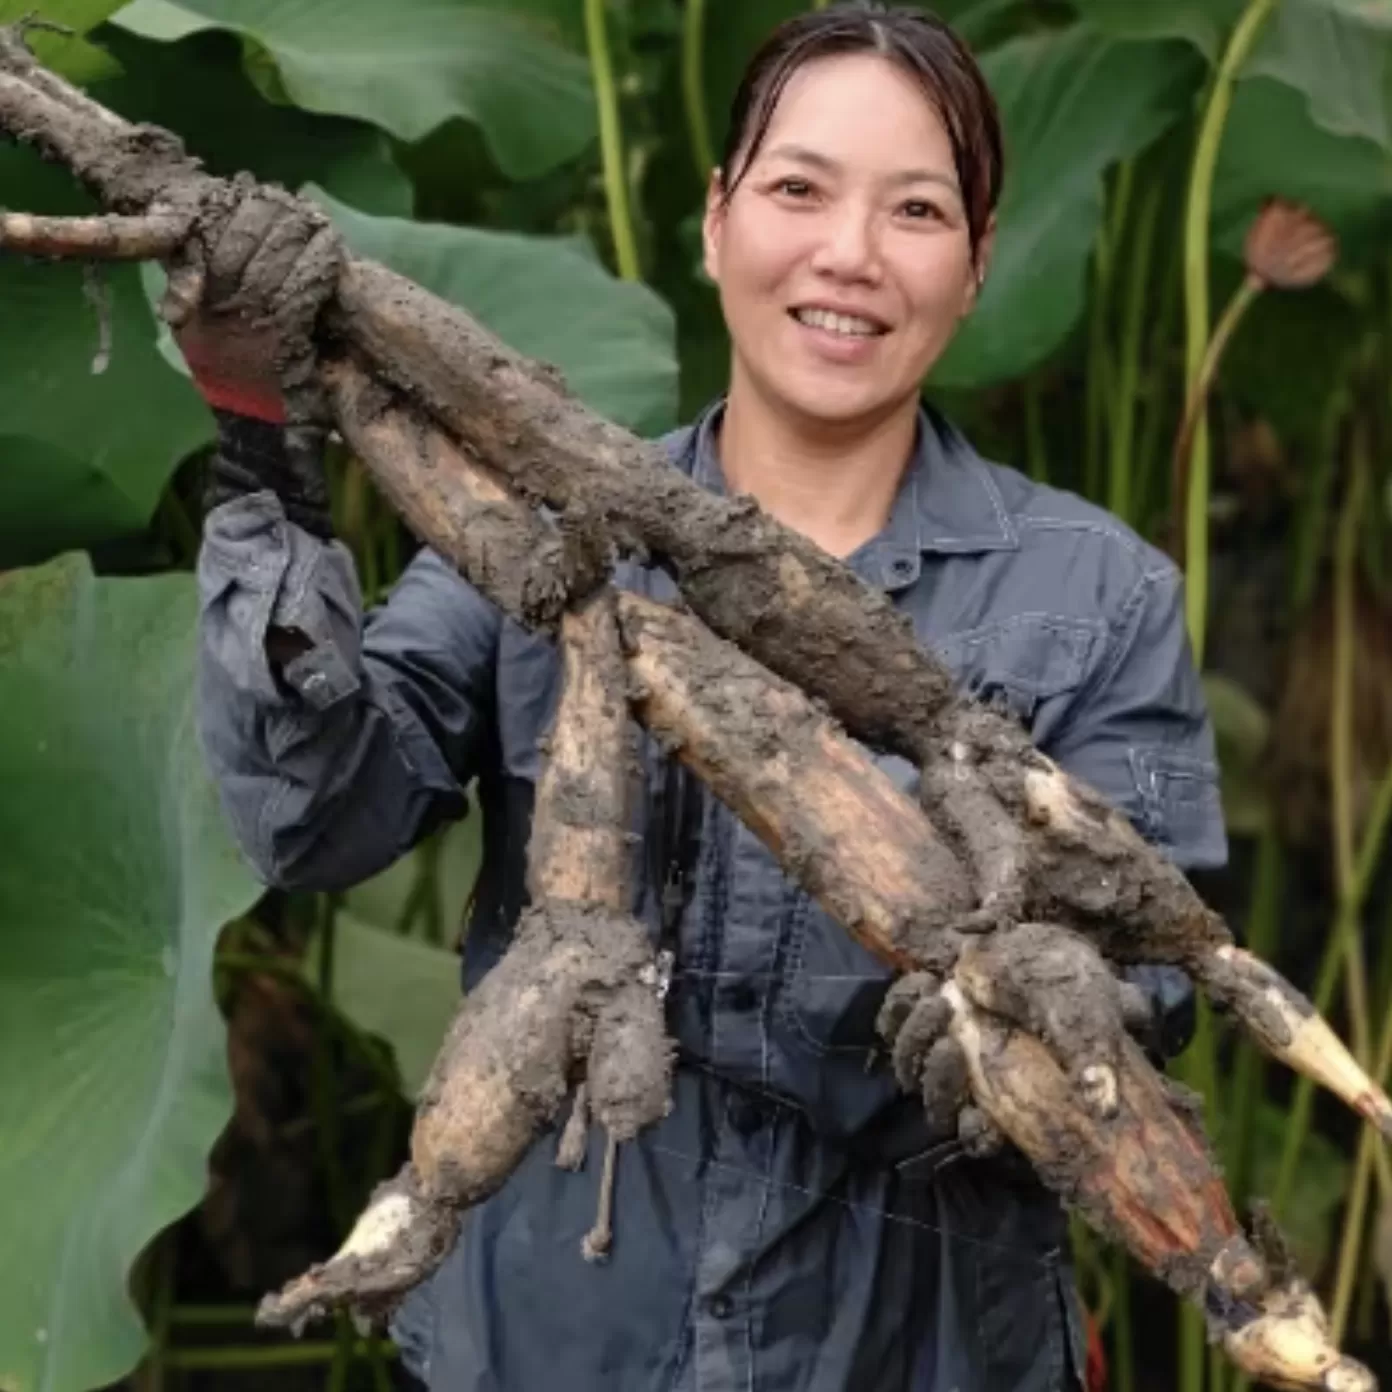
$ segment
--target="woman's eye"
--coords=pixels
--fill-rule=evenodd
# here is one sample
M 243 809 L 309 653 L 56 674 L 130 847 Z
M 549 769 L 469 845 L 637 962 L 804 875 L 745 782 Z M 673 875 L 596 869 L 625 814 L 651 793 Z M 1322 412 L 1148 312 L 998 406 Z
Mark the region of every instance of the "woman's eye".
M 939 208 L 929 201 L 920 199 L 907 200 L 900 208 L 911 220 L 941 220 L 942 214 Z
M 810 195 L 812 191 L 811 184 L 806 180 L 790 176 L 779 179 L 774 186 L 777 192 L 786 194 L 795 198 L 804 198 Z

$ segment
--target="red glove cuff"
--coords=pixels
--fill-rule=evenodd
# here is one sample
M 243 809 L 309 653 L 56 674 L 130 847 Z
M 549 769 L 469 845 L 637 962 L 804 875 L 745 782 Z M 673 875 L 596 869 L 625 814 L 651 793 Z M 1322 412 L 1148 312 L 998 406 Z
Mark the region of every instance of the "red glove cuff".
M 286 418 L 284 404 L 278 392 L 264 389 L 249 383 L 220 378 L 203 370 L 192 370 L 193 380 L 198 390 L 210 407 L 273 424 L 284 424 Z
M 235 318 L 213 330 L 197 319 L 174 335 L 197 389 L 212 408 L 274 424 L 283 424 L 286 417 L 279 383 L 271 361 L 273 347 Z

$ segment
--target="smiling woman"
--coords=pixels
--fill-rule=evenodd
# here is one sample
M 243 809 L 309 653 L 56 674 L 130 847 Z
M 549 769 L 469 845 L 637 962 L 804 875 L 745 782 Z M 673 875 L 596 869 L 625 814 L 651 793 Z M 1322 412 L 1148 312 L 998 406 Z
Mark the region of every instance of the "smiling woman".
M 727 480 L 838 554 L 846 555 L 882 528 L 913 443 L 921 383 L 975 303 L 988 265 L 1002 165 L 999 125 L 994 103 L 970 55 L 945 27 L 921 14 L 901 11 L 872 16 L 862 9 L 806 17 L 783 26 L 755 57 L 735 100 L 724 159 L 711 178 L 704 227 L 706 270 L 716 282 L 734 348 L 730 384 L 722 430 L 722 458 Z M 799 505 L 796 479 L 808 477 L 802 460 L 782 469 L 769 433 L 777 420 L 785 446 L 820 455 L 819 443 L 831 446 L 834 468 L 818 468 L 818 499 Z
M 448 1259 L 401 1305 L 394 1327 L 407 1366 L 439 1392 L 526 1392 L 562 1381 L 579 1392 L 817 1388 L 829 1392 L 1052 1392 L 1079 1387 L 1085 1363 L 1061 1211 L 1025 1166 L 989 1154 L 1000 1140 L 965 1100 L 966 1059 L 950 1038 L 888 1067 L 874 1026 L 891 974 L 784 875 L 764 844 L 650 740 L 634 827 L 644 872 L 632 908 L 673 963 L 665 1023 L 679 1045 L 670 1113 L 618 1153 L 614 1241 L 602 1274 L 587 1267 L 580 1245 L 594 1218 L 595 1180 L 557 1172 L 548 1147 L 532 1148 L 496 1195 L 473 1208 Z M 800 16 L 772 35 L 745 77 L 704 215 L 705 259 L 731 331 L 729 393 L 663 442 L 672 464 L 710 491 L 743 493 L 833 554 L 886 596 L 966 688 L 1012 715 L 1049 756 L 1103 793 L 1182 866 L 1216 865 L 1226 854 L 1209 725 L 1184 636 L 1178 576 L 1170 563 L 1104 512 L 986 460 L 920 398 L 921 385 L 976 302 L 989 260 L 1002 170 L 997 110 L 971 55 L 941 22 L 919 11 L 862 3 Z M 283 429 L 284 404 L 255 389 L 255 344 L 228 330 L 239 309 L 264 331 L 262 307 L 303 274 L 314 227 L 291 227 L 270 200 L 247 200 L 211 258 L 229 298 L 183 326 L 205 391 L 221 400 L 221 453 L 201 556 L 201 724 L 205 748 L 245 851 L 268 883 L 335 890 L 377 871 L 466 805 L 463 790 L 476 778 L 486 846 L 466 942 L 465 981 L 472 987 L 500 960 L 519 919 L 537 779 L 562 680 L 555 646 L 511 622 L 432 550 L 422 551 L 383 604 L 364 616 L 349 552 L 330 539 L 310 434 Z M 1011 916 L 1010 846 L 980 844 L 944 810 L 990 916 Z M 660 556 L 620 566 L 618 583 L 658 599 L 674 592 Z M 738 563 L 738 538 L 699 562 Z M 883 767 L 905 785 L 914 770 L 888 757 Z M 593 1137 L 591 1175 L 607 1148 Z

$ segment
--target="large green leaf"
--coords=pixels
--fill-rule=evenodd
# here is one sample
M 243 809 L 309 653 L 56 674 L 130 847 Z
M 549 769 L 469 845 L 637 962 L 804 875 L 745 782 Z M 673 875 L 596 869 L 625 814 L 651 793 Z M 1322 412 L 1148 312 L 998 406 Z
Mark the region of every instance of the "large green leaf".
M 1202 68 L 1191 48 L 1181 43 L 1136 44 L 1108 39 L 1084 26 L 1016 39 L 985 56 L 983 65 L 1001 108 L 1007 144 L 1007 172 L 994 257 L 981 302 L 932 376 L 935 386 L 975 386 L 1017 375 L 1044 357 L 1067 335 L 1084 305 L 1086 270 L 1102 212 L 1102 174 L 1111 165 L 1144 149 L 1187 108 Z
M 1370 0 L 1282 0 L 1271 16 L 1244 70 L 1244 77 L 1272 77 L 1288 84 L 1307 98 L 1313 120 L 1327 132 L 1371 139 L 1392 151 L 1392 6 Z
M 0 576 L 0 1012 L 0 1230 L 5 1236 L 5 1260 L 0 1269 L 0 1385 L 12 1392 L 78 1392 L 119 1378 L 140 1358 L 146 1339 L 126 1289 L 130 1265 L 151 1236 L 194 1203 L 203 1191 L 207 1151 L 231 1112 L 223 1029 L 212 995 L 211 960 L 218 928 L 252 904 L 260 890 L 232 848 L 200 757 L 192 722 L 196 595 L 189 576 L 97 581 L 84 561 L 69 555 L 42 568 Z
M 1277 195 L 1306 204 L 1339 231 L 1345 258 L 1355 258 L 1367 251 L 1379 256 L 1385 248 L 1380 237 L 1392 206 L 1392 154 L 1371 140 L 1334 136 L 1314 123 L 1304 97 L 1285 84 L 1261 77 L 1240 84 L 1234 97 L 1215 176 L 1213 207 L 1215 240 L 1230 251 L 1238 252 L 1246 229 L 1266 198 Z
M 314 190 L 354 250 L 384 263 L 473 314 L 513 348 L 561 368 L 571 388 L 594 409 L 639 433 L 652 434 L 671 427 L 675 416 L 677 375 L 671 310 L 649 289 L 611 277 L 583 242 L 572 239 L 545 238 L 363 215 Z
M 392 1047 L 403 1092 L 414 1098 L 424 1083 L 461 998 L 460 958 L 455 952 L 377 927 L 342 912 L 334 920 L 333 1006 L 361 1030 L 384 1040 Z M 306 972 L 317 978 L 320 948 L 316 941 L 306 960 Z
M 1189 41 L 1212 62 L 1218 58 L 1226 32 L 1241 13 L 1246 0 L 1070 0 L 1075 12 L 1102 32 L 1117 38 L 1142 40 L 1180 38 Z
M 306 0 L 133 0 L 114 17 L 118 24 L 150 38 L 172 41 L 209 28 L 225 28 L 247 37 L 272 55 L 288 99 L 308 110 L 369 120 L 405 140 L 416 140 L 453 117 L 475 121 L 482 127 L 499 166 L 512 177 L 530 177 L 577 155 L 593 139 L 596 118 L 585 60 L 557 44 L 526 8 L 464 0 Z
M 365 211 L 410 217 L 414 197 L 410 180 L 394 161 L 389 136 L 366 122 L 316 114 L 265 100 L 243 71 L 241 43 L 232 35 L 219 32 L 198 34 L 176 43 L 154 42 L 108 24 L 99 36 L 120 62 L 123 74 L 94 88 L 93 95 L 129 120 L 156 123 L 176 132 L 211 174 L 229 176 L 243 170 L 293 189 L 311 180 L 338 198 Z
M 334 923 L 332 1003 L 360 1029 L 387 1042 L 393 1051 L 404 1092 L 413 1097 L 423 1084 L 461 997 L 460 958 L 450 945 L 457 941 L 477 876 L 481 852 L 481 817 L 476 804 L 468 817 L 447 826 L 379 874 L 349 890 Z M 316 936 L 306 957 L 305 970 L 312 981 L 320 980 L 322 941 Z M 436 941 L 429 940 L 432 918 Z
M 99 347 L 98 317 L 84 290 L 83 272 L 73 264 L 36 264 L 0 255 L 0 292 L 4 329 L 0 337 L 0 567 L 46 558 L 61 550 L 134 532 L 146 526 L 162 488 L 178 461 L 211 437 L 212 419 L 190 386 L 164 363 L 155 347 L 155 326 L 134 267 L 106 267 L 93 282 L 110 295 L 111 362 L 100 375 L 90 371 Z M 66 179 L 27 151 L 0 147 L 0 183 L 6 203 L 33 211 L 69 211 L 88 207 Z
M 83 295 L 81 274 L 71 266 L 39 266 L 0 257 L 0 297 L 11 331 L 0 342 L 0 565 L 24 563 L 140 530 L 146 525 L 161 490 L 178 461 L 211 437 L 211 420 L 194 393 L 162 364 L 154 346 L 160 337 L 135 273 L 125 266 L 102 273 L 112 295 L 113 361 L 100 377 L 89 370 L 98 342 L 96 313 Z M 123 65 L 120 76 L 93 86 L 94 96 L 131 119 L 154 121 L 176 129 L 212 172 L 229 174 L 243 168 L 294 188 L 311 178 L 354 205 L 376 212 L 410 213 L 411 184 L 392 159 L 388 137 L 371 125 L 273 105 L 260 96 L 242 72 L 239 45 L 231 35 L 203 34 L 169 46 L 106 27 L 101 33 Z M 87 206 L 67 180 L 26 152 L 0 149 L 0 177 L 9 205 L 55 211 Z
M 1392 7 L 1381 0 L 1280 0 L 1258 33 L 1256 43 L 1241 72 L 1242 79 L 1269 77 L 1282 81 L 1306 97 L 1314 121 L 1330 134 L 1364 136 L 1392 149 Z M 1077 14 L 1108 34 L 1126 39 L 1184 38 L 1198 48 L 1212 64 L 1217 62 L 1233 26 L 1245 8 L 1246 0 L 1070 0 Z

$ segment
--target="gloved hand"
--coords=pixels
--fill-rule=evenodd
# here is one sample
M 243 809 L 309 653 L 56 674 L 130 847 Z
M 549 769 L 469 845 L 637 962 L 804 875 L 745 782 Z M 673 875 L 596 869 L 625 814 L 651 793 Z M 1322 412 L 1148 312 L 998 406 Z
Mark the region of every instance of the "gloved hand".
M 1134 1012 L 1128 1008 L 1127 1016 L 1128 1029 L 1155 1062 L 1160 1065 L 1183 1052 L 1193 1037 L 1196 1025 L 1196 997 L 1192 982 L 1182 969 L 1171 965 L 1137 964 L 1125 968 L 1123 974 L 1131 1000 L 1142 1007 Z
M 314 379 L 311 337 L 315 316 L 334 286 L 342 256 L 341 242 L 324 216 L 283 191 L 242 180 L 232 184 L 232 206 L 224 216 L 213 215 L 170 267 L 170 287 L 162 308 L 197 386 L 219 420 L 219 446 L 210 467 L 204 502 L 207 509 L 262 488 L 275 491 L 291 520 L 323 538 L 330 534 L 328 492 L 323 467 L 326 413 Z

